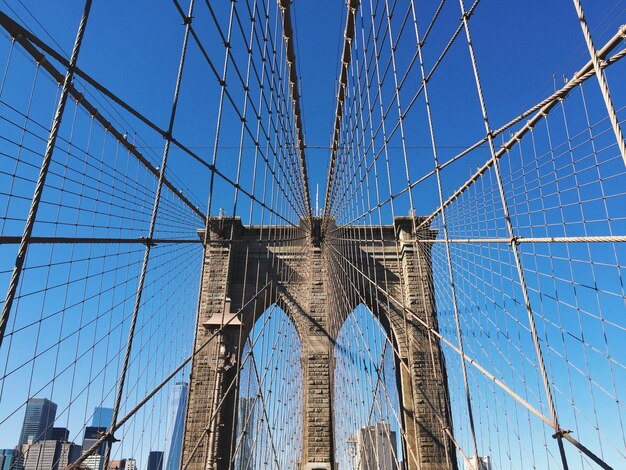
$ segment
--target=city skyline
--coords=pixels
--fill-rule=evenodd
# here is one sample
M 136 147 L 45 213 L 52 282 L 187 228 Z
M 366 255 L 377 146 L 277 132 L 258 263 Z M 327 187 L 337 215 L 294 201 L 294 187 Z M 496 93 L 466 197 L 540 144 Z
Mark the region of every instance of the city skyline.
M 59 470 L 74 462 L 101 437 L 102 433 L 107 431 L 112 419 L 113 409 L 101 406 L 95 407 L 91 418 L 91 426 L 84 427 L 82 433 L 83 437 L 80 444 L 70 441 L 70 432 L 68 428 L 54 426 L 58 405 L 46 397 L 32 397 L 27 401 L 22 422 L 21 430 L 17 438 L 18 444 L 11 448 L 0 449 L 0 470 Z M 103 443 L 83 464 L 84 467 L 93 470 L 104 470 L 104 456 L 107 444 Z M 131 457 L 109 461 L 109 470 L 137 470 L 136 458 Z M 163 451 L 150 451 L 147 457 L 147 466 L 156 459 L 152 455 L 160 455 L 160 467 L 152 470 L 163 470 Z M 180 388 L 181 383 L 174 384 Z M 174 425 L 173 431 L 177 432 Z
M 356 448 L 355 456 L 356 470 L 376 470 L 380 469 L 391 470 L 398 470 L 399 464 L 397 449 L 396 432 L 391 430 L 388 423 L 380 422 L 371 425 L 362 427 L 358 430 L 355 441 Z

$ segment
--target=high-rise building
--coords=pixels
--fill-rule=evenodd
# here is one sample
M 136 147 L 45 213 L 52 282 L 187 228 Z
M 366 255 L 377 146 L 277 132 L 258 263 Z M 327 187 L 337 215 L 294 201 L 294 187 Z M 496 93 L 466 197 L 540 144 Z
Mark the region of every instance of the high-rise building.
M 479 457 L 474 456 L 469 458 L 469 461 L 472 466 L 470 467 L 479 470 L 492 470 L 492 467 L 489 456 L 477 456 Z
M 42 440 L 23 446 L 23 470 L 60 470 L 65 468 L 76 460 L 80 455 L 80 447 L 71 442 L 66 442 L 55 440 Z
M 376 423 L 375 425 L 363 427 L 357 432 L 356 445 L 357 470 L 375 470 L 380 469 L 393 470 L 397 470 L 398 466 L 398 458 L 396 448 L 396 432 L 391 430 L 388 423 Z
M 113 409 L 109 408 L 101 407 L 95 407 L 91 425 L 94 427 L 103 427 L 108 429 L 111 425 L 113 414 Z
M 166 433 L 165 448 L 163 458 L 165 470 L 179 470 L 181 455 L 182 442 L 188 391 L 188 384 L 185 382 L 176 382 L 170 389 L 168 399 L 168 405 L 166 427 Z
M 28 444 L 29 440 L 36 442 L 40 440 L 47 440 L 51 439 L 54 420 L 56 415 L 57 405 L 46 398 L 30 398 L 27 403 L 26 410 L 18 445 Z
M 51 440 L 40 440 L 29 445 L 24 453 L 24 470 L 56 470 L 58 467 L 57 441 Z
M 242 397 L 239 399 L 238 420 L 238 435 L 241 436 L 236 464 L 236 468 L 239 470 L 255 468 L 254 463 L 254 455 L 253 455 L 256 424 L 256 410 L 255 405 L 256 401 L 256 397 Z
M 53 440 L 63 442 L 67 442 L 69 439 L 69 431 L 67 428 L 55 427 L 53 429 L 52 427 L 51 440 Z
M 104 465 L 104 455 L 92 454 L 86 458 L 83 462 L 83 468 L 94 470 L 102 470 Z M 84 447 L 83 450 L 84 453 Z
M 147 470 L 163 470 L 163 466 L 164 452 L 162 451 L 150 451 L 148 458 Z
M 58 464 L 58 469 L 63 469 L 72 463 L 73 463 L 80 457 L 82 448 L 78 445 L 72 442 L 61 442 L 57 444 L 60 447 L 59 451 Z
M 15 449 L 0 449 L 0 470 L 10 470 L 13 466 L 17 453 Z
M 82 446 L 82 453 L 86 452 L 99 440 L 103 433 L 107 432 L 107 427 L 89 426 L 85 428 L 85 431 Z M 103 470 L 104 458 L 106 451 L 107 442 L 103 442 L 82 464 L 92 470 Z
M 129 458 L 130 459 L 113 460 L 109 462 L 108 470 L 136 470 L 136 463 L 135 459 Z

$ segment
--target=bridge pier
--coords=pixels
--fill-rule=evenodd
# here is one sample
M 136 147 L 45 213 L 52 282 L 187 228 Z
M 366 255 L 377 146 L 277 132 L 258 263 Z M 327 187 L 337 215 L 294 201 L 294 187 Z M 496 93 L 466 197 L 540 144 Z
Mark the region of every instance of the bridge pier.
M 333 416 L 332 405 L 334 364 L 332 348 L 332 344 L 328 339 L 321 337 L 316 337 L 309 340 L 303 351 L 303 423 L 302 470 L 325 469 L 334 470 Z
M 186 417 L 181 466 L 187 465 L 187 470 L 204 470 L 226 468 L 234 448 L 233 431 L 236 421 L 238 390 L 236 386 L 230 386 L 235 382 L 242 349 L 241 336 L 242 323 L 230 313 L 231 302 L 228 296 L 230 280 L 230 267 L 233 253 L 232 246 L 219 237 L 214 242 L 205 244 L 203 272 L 200 305 L 196 327 L 195 350 L 202 348 L 202 352 L 196 356 L 192 362 L 187 413 Z
M 439 342 L 428 328 L 438 331 L 438 323 L 434 295 L 431 256 L 432 244 L 424 241 L 417 243 L 414 239 L 427 240 L 437 237 L 435 231 L 425 228 L 418 234 L 413 234 L 413 221 L 411 217 L 403 218 L 399 217 L 395 219 L 396 234 L 400 247 L 400 275 L 403 288 L 404 305 L 416 318 L 409 317 L 404 328 L 406 335 L 399 347 L 404 365 L 396 369 L 399 373 L 399 394 L 403 409 L 403 419 L 407 440 L 407 469 L 434 470 L 453 469 L 457 467 L 455 452 L 444 429 L 452 430 L 445 362 Z
M 328 280 L 332 269 L 325 254 L 323 234 L 315 233 L 296 238 L 298 245 L 264 241 L 256 227 L 243 227 L 236 218 L 217 218 L 210 220 L 204 260 L 201 294 L 196 333 L 195 349 L 203 348 L 193 359 L 181 462 L 190 470 L 201 470 L 229 468 L 235 451 L 238 414 L 238 387 L 237 374 L 245 341 L 257 318 L 272 303 L 280 305 L 294 323 L 302 345 L 302 448 L 300 470 L 335 470 L 333 398 L 335 363 L 334 354 L 335 340 L 341 326 L 341 315 L 348 316 L 357 305 L 334 305 L 331 299 L 337 299 Z M 437 319 L 432 291 L 432 275 L 430 265 L 430 243 L 417 244 L 412 235 L 410 218 L 396 218 L 394 225 L 379 231 L 381 240 L 349 248 L 364 259 L 369 258 L 378 279 L 388 279 L 385 288 L 396 300 L 392 302 L 372 290 L 360 292 L 360 299 L 367 299 L 368 307 L 380 318 L 397 348 L 396 368 L 402 426 L 404 467 L 408 469 L 444 470 L 456 468 L 455 454 L 445 430 L 451 428 L 444 359 L 437 340 L 424 325 L 437 330 Z M 271 285 L 256 299 L 260 285 Z M 401 298 L 410 315 L 396 304 Z M 436 232 L 428 231 L 420 239 L 434 236 Z M 344 313 L 338 316 L 329 314 L 338 308 Z
M 302 326 L 305 333 L 303 344 L 303 432 L 302 455 L 302 470 L 326 469 L 334 470 L 334 452 L 333 413 L 334 339 L 329 332 L 329 318 L 326 276 L 321 247 L 313 246 L 309 248 L 309 264 L 308 268 L 309 290 L 308 298 L 305 302 L 307 309 Z

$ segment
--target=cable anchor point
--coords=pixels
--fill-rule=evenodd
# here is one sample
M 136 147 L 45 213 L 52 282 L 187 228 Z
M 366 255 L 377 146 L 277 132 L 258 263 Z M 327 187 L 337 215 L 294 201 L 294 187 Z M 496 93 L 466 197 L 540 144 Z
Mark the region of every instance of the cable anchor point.
M 567 429 L 560 429 L 552 435 L 552 438 L 556 439 L 560 439 L 567 435 L 571 434 L 574 431 Z

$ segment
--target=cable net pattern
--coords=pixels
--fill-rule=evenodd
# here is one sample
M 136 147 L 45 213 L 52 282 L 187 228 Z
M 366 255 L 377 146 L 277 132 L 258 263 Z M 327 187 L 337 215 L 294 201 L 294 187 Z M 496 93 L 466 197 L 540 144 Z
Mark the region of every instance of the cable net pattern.
M 303 282 L 292 261 L 307 256 L 309 242 L 320 245 L 330 353 L 331 462 L 344 469 L 416 468 L 428 458 L 439 458 L 442 468 L 619 468 L 626 459 L 624 388 L 626 382 L 624 265 L 626 257 L 626 152 L 624 144 L 626 50 L 623 1 L 611 8 L 573 0 L 568 21 L 580 34 L 568 50 L 578 49 L 535 96 L 501 85 L 507 74 L 497 61 L 498 40 L 507 42 L 506 20 L 493 25 L 493 16 L 522 12 L 527 6 L 482 2 L 349 0 L 340 8 L 344 19 L 323 211 L 312 211 L 307 162 L 296 40 L 295 1 L 173 2 L 141 16 L 155 31 L 153 51 L 132 43 L 146 58 L 115 79 L 129 81 L 126 88 L 89 72 L 104 25 L 118 13 L 87 1 L 75 14 L 75 43 L 61 45 L 21 0 L 0 15 L 0 292 L 0 444 L 10 469 L 69 468 L 192 469 L 199 454 L 206 468 L 306 468 L 311 438 L 303 430 L 308 391 L 319 386 L 304 375 L 309 340 L 281 286 Z M 211 394 L 201 414 L 207 427 L 193 442 L 183 441 L 186 419 L 197 405 L 187 402 L 192 363 L 210 349 L 211 379 L 227 392 Z M 218 298 L 230 320 L 212 325 L 205 343 L 200 313 L 232 280 L 242 303 Z M 235 246 L 234 220 L 258 234 L 224 271 L 219 246 Z M 151 59 L 168 78 L 145 89 Z M 228 461 L 218 460 L 217 433 L 229 433 Z M 232 358 L 224 331 L 233 326 L 241 356 Z M 414 431 L 428 428 L 436 445 L 430 445 Z M 210 237 L 216 226 L 227 227 L 217 242 Z M 266 257 L 253 254 L 254 243 L 267 248 Z M 27 427 L 28 417 L 38 413 L 40 424 Z
M 472 33 L 483 24 L 479 4 L 434 3 L 429 6 L 387 1 L 348 3 L 331 164 L 324 216 L 335 248 L 330 250 L 331 264 L 340 266 L 336 290 L 370 304 L 383 301 L 403 311 L 405 323 L 418 319 L 430 332 L 433 349 L 441 347 L 445 360 L 453 432 L 449 444 L 455 451 L 458 465 L 467 468 L 609 468 L 624 458 L 624 429 L 619 385 L 624 362 L 612 354 L 625 330 L 613 314 L 623 311 L 624 295 L 621 279 L 624 203 L 623 103 L 612 99 L 605 86 L 617 84 L 624 64 L 617 63 L 623 54 L 622 29 L 601 50 L 602 64 L 590 61 L 570 77 L 555 78 L 550 96 L 517 117 L 503 115 L 501 128 L 490 119 L 489 92 L 482 77 L 481 59 L 490 62 L 472 40 Z M 360 248 L 376 239 L 375 232 L 408 214 L 417 249 L 432 265 L 432 280 L 422 287 L 425 298 L 434 297 L 437 326 L 422 321 L 419 301 L 413 303 L 392 279 L 384 278 Z M 445 143 L 459 141 L 460 136 L 474 138 L 474 144 L 456 149 Z M 579 3 L 575 2 L 584 35 L 589 28 Z M 403 241 L 396 243 L 396 264 L 406 255 Z M 398 336 L 392 325 L 387 330 L 392 345 Z M 446 412 L 432 408 L 444 422 Z M 401 349 L 395 349 L 396 361 L 402 357 Z M 420 398 L 435 401 L 426 391 Z M 460 109 L 449 109 L 455 99 Z M 345 312 L 355 301 L 346 300 Z M 393 267 L 394 260 L 379 261 Z

